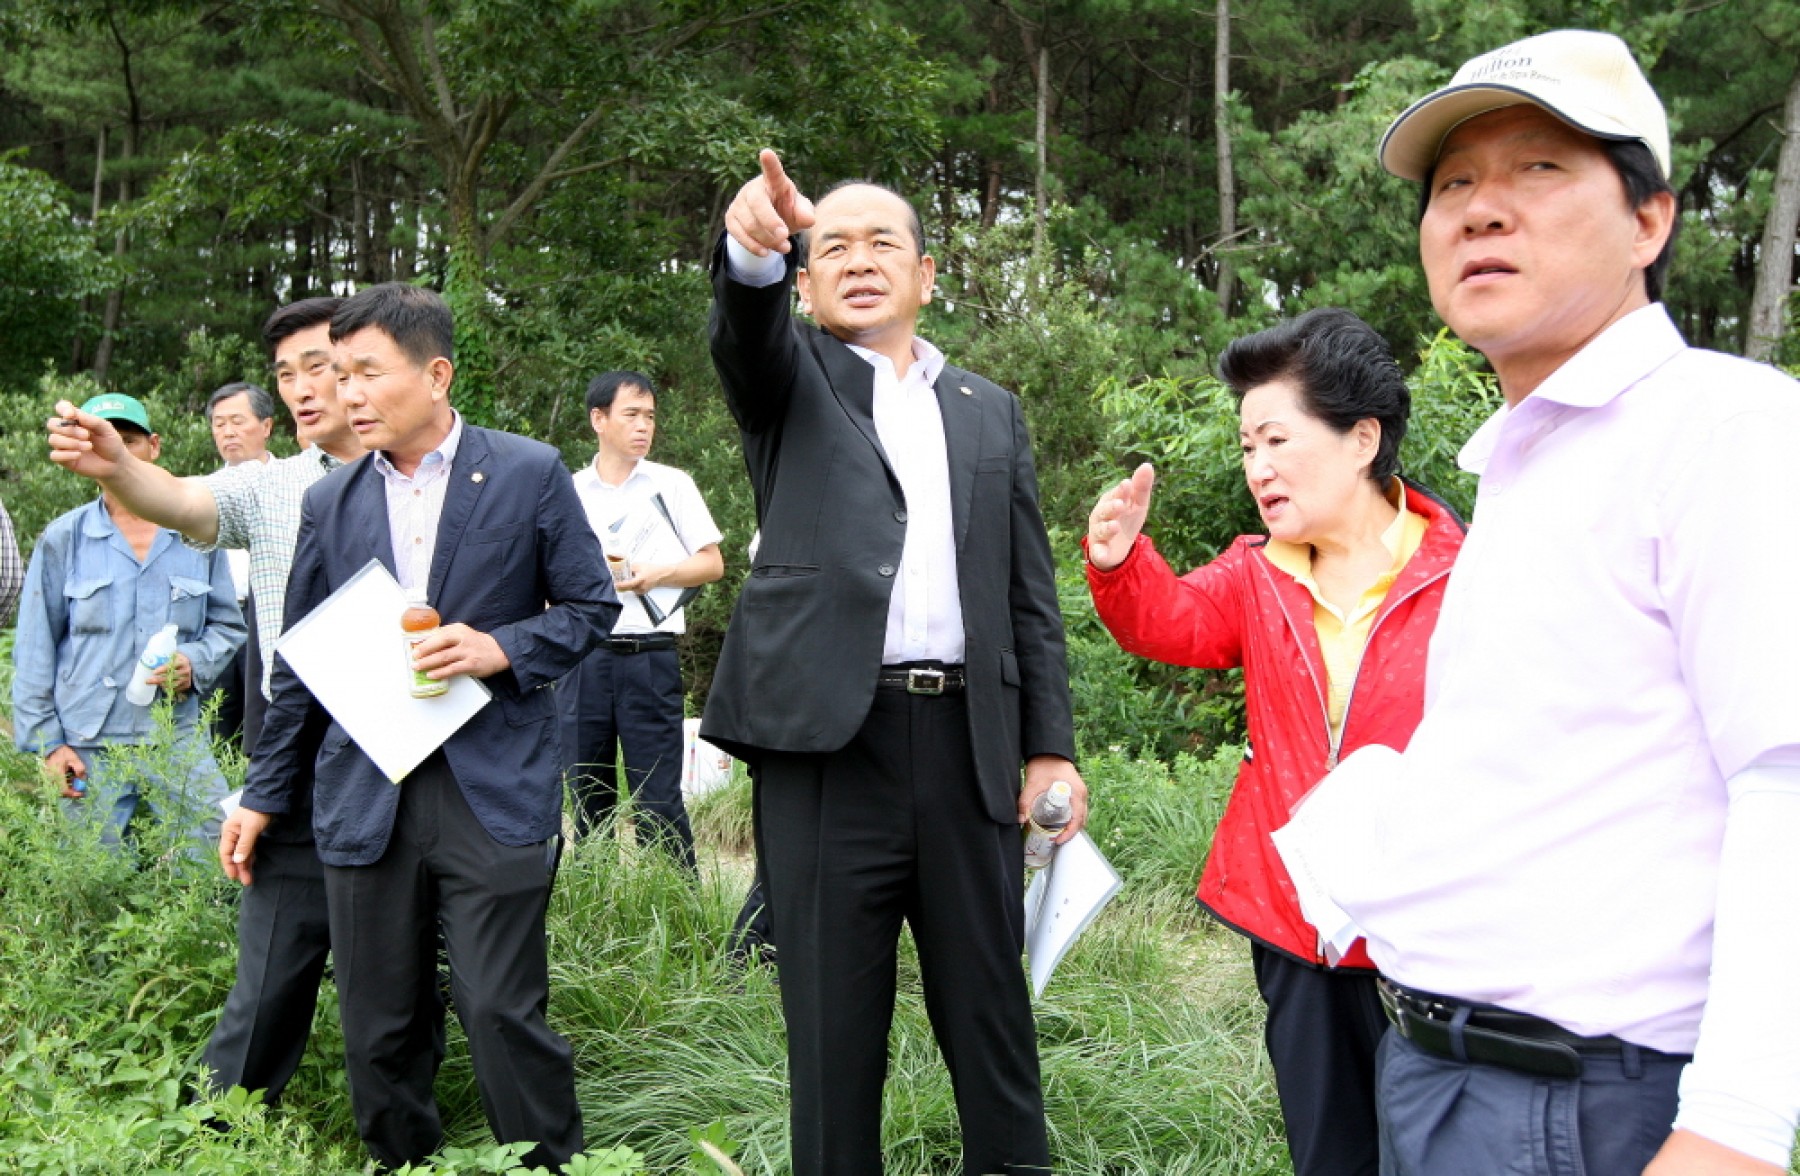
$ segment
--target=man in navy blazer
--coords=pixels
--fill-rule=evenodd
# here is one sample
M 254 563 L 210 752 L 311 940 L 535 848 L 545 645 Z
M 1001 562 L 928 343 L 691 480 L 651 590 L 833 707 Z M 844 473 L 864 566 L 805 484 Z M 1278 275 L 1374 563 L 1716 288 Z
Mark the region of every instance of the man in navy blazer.
M 326 885 L 353 1107 L 365 1145 L 388 1167 L 419 1161 L 441 1146 L 442 1128 L 434 1098 L 433 1010 L 415 997 L 435 962 L 439 922 L 449 951 L 453 1001 L 469 1041 L 481 1101 L 497 1140 L 536 1143 L 526 1162 L 556 1167 L 583 1147 L 570 1048 L 548 1025 L 544 918 L 557 851 L 562 792 L 550 684 L 572 668 L 610 629 L 620 608 L 598 546 L 556 450 L 535 441 L 469 425 L 450 407 L 452 316 L 438 294 L 391 282 L 348 299 L 332 320 L 331 336 L 343 403 L 370 456 L 335 471 L 307 491 L 285 606 L 290 627 L 375 558 L 408 589 L 422 588 L 445 624 L 417 648 L 414 666 L 441 680 L 462 673 L 483 679 L 495 698 L 397 786 L 389 781 L 278 657 L 268 712 L 239 810 L 226 822 L 219 853 L 227 875 L 251 885 L 256 840 L 268 823 L 290 810 L 311 769 L 314 827 Z M 397 616 L 393 648 L 345 651 L 345 657 L 401 657 Z

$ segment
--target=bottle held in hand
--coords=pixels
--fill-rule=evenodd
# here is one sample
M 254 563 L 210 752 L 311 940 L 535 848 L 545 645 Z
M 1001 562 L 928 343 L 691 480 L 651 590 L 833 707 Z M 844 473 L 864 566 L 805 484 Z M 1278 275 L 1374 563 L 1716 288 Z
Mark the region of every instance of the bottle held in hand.
M 131 681 L 126 690 L 127 701 L 136 706 L 147 707 L 154 701 L 157 687 L 148 680 L 168 663 L 175 653 L 178 641 L 178 625 L 171 623 L 166 625 L 148 640 L 139 658 Z
M 1073 817 L 1072 784 L 1063 780 L 1056 780 L 1033 804 L 1026 827 L 1024 846 L 1025 865 L 1030 868 L 1042 868 L 1050 864 L 1056 849 L 1054 840 L 1069 823 Z
M 425 589 L 411 589 L 407 594 L 408 604 L 401 617 L 404 651 L 411 695 L 416 698 L 428 698 L 445 694 L 450 688 L 449 679 L 439 680 L 430 678 L 427 673 L 414 668 L 413 663 L 417 645 L 439 630 L 441 620 L 438 613 L 427 604 Z
M 613 550 L 604 550 L 603 553 L 610 573 L 616 585 L 619 581 L 633 579 L 633 570 L 628 557 L 624 554 Z

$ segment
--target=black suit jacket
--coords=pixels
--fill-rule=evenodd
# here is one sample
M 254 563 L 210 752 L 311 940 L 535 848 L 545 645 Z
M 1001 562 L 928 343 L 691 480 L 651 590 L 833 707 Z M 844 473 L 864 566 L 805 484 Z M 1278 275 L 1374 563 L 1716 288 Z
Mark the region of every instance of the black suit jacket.
M 789 314 L 794 258 L 784 282 L 756 289 L 728 279 L 722 241 L 714 256 L 711 350 L 731 411 L 739 426 L 762 535 L 757 557 L 736 603 L 703 718 L 703 736 L 751 760 L 757 751 L 832 752 L 846 745 L 861 727 L 873 700 L 907 518 L 902 490 L 880 443 L 873 419 L 874 368 L 839 341 Z M 1057 604 L 1054 565 L 1038 505 L 1035 472 L 1022 412 L 1014 395 L 979 376 L 946 364 L 935 385 L 945 432 L 965 644 L 968 710 L 977 775 L 988 813 L 996 822 L 1015 823 L 1020 763 L 1036 753 L 1075 757 L 1062 619 Z
M 446 488 L 427 592 L 445 624 L 462 622 L 497 639 L 512 665 L 485 681 L 495 698 L 444 744 L 443 752 L 473 812 L 496 841 L 515 846 L 544 841 L 560 828 L 561 786 L 552 692 L 543 689 L 570 669 L 610 631 L 620 609 L 596 539 L 557 452 L 541 442 L 465 424 Z M 321 860 L 340 867 L 371 864 L 384 855 L 403 786 L 391 783 L 314 699 L 283 659 L 276 657 L 265 727 L 249 769 L 243 804 L 256 812 L 286 813 L 312 764 L 314 828 Z M 285 626 L 297 622 L 373 558 L 394 571 L 384 483 L 371 458 L 339 468 L 306 492 L 285 608 Z M 346 652 L 369 660 L 400 657 L 398 617 L 392 646 Z

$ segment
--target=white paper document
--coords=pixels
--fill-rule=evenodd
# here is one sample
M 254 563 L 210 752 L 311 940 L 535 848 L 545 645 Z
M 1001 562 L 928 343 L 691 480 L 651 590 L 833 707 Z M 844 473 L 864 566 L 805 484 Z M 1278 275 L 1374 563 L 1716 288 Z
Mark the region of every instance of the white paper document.
M 463 674 L 450 679 L 450 691 L 438 697 L 413 698 L 404 641 L 399 619 L 407 604 L 403 590 L 380 562 L 373 559 L 275 642 L 275 648 L 326 710 L 389 779 L 397 784 L 492 699 L 491 693 L 482 682 Z
M 654 495 L 637 510 L 615 521 L 602 543 L 608 551 L 622 551 L 633 565 L 666 565 L 679 563 L 690 555 L 676 528 L 668 508 L 660 493 Z M 647 593 L 620 593 L 622 599 L 637 597 L 651 625 L 659 625 L 697 595 L 698 588 L 664 587 L 653 589 Z
M 1056 849 L 1050 865 L 1037 872 L 1025 896 L 1025 938 L 1034 997 L 1041 997 L 1058 963 L 1068 952 L 1079 935 L 1120 889 L 1123 881 L 1084 830 Z

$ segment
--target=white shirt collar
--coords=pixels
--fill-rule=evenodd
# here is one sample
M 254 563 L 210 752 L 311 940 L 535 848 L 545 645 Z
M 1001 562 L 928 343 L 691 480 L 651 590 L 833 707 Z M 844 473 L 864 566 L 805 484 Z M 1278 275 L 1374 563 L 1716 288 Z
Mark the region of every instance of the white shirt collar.
M 1652 303 L 1617 320 L 1566 361 L 1517 406 L 1502 406 L 1472 435 L 1457 457 L 1461 469 L 1479 475 L 1485 471 L 1508 420 L 1517 413 L 1551 411 L 1550 405 L 1586 410 L 1606 405 L 1687 347 L 1662 303 Z
M 460 444 L 463 428 L 461 415 L 453 410 L 453 421 L 451 429 L 439 446 L 424 456 L 414 473 L 415 478 L 430 466 L 439 465 L 447 468 L 452 465 Z M 375 466 L 385 479 L 403 477 L 392 463 L 386 451 L 375 451 Z
M 914 362 L 908 373 L 909 377 L 916 371 L 927 387 L 934 386 L 945 363 L 945 358 L 942 352 L 923 338 L 915 335 L 910 343 Z M 844 344 L 855 354 L 878 369 L 885 366 L 891 373 L 893 369 L 892 361 L 886 356 L 869 349 L 852 344 Z

